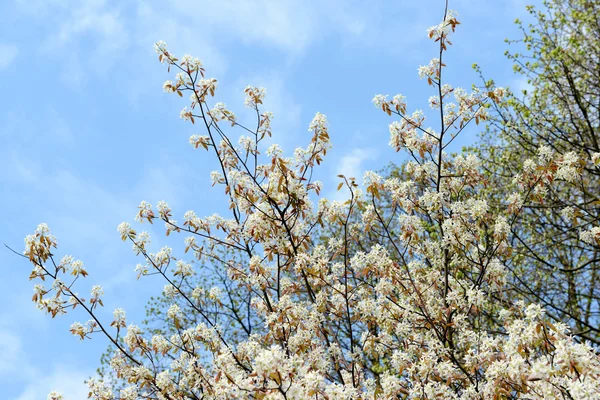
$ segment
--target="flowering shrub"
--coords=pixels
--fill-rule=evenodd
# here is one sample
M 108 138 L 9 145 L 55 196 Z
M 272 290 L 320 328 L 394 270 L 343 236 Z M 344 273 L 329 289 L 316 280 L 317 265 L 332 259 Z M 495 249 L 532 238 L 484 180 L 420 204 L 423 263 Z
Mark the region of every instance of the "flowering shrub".
M 351 195 L 347 201 L 316 200 L 322 184 L 312 179 L 314 168 L 320 164 L 330 148 L 327 118 L 318 112 L 310 124 L 311 141 L 287 158 L 276 144 L 261 153 L 261 142 L 271 134 L 271 114 L 260 109 L 266 90 L 247 86 L 245 105 L 257 114 L 255 128 L 244 127 L 223 103 L 208 104 L 216 94 L 217 80 L 207 77 L 200 61 L 187 55 L 178 60 L 161 41 L 155 45 L 160 61 L 178 72 L 174 81 L 163 84 L 165 92 L 190 95 L 190 103 L 179 115 L 185 120 L 203 127 L 207 135 L 190 137 L 191 146 L 213 153 L 219 169 L 211 175 L 214 185 L 223 186 L 232 216 L 200 217 L 188 210 L 179 224 L 167 203 L 141 203 L 136 218 L 140 223 L 163 221 L 166 233 L 184 234 L 185 254 L 176 257 L 168 246 L 151 253 L 148 234 L 123 221 L 118 227 L 119 234 L 144 261 L 135 268 L 139 277 L 156 274 L 166 280 L 164 295 L 172 301 L 164 316 L 172 327 L 171 334 L 153 334 L 127 321 L 125 310 L 116 309 L 112 323 L 101 322 L 94 312 L 102 304 L 103 288 L 94 285 L 88 301 L 74 292 L 71 281 L 87 275 L 82 262 L 67 256 L 57 263 L 53 255 L 58 243 L 44 223 L 26 239 L 25 254 L 34 265 L 31 278 L 51 281 L 50 288 L 37 283 L 33 300 L 54 317 L 81 306 L 92 318 L 85 324 L 74 322 L 70 332 L 84 340 L 101 331 L 115 348 L 109 365 L 126 385 L 117 392 L 114 381 L 95 379 L 89 381 L 91 399 L 270 399 L 579 398 L 600 397 L 600 358 L 587 344 L 574 342 L 565 324 L 549 322 L 541 306 L 514 301 L 504 292 L 506 271 L 499 259 L 511 255 L 508 235 L 524 201 L 537 195 L 559 175 L 568 176 L 577 165 L 571 156 L 557 160 L 543 148 L 535 168 L 526 168 L 515 178 L 519 191 L 509 197 L 504 214 L 492 212 L 481 192 L 486 183 L 479 160 L 472 155 L 449 156 L 444 149 L 471 123 L 488 119 L 487 107 L 504 96 L 503 88 L 468 91 L 445 84 L 443 56 L 451 44 L 449 38 L 459 24 L 457 13 L 447 10 L 441 23 L 427 30 L 430 38 L 439 44 L 439 56 L 418 71 L 435 93 L 428 102 L 439 118 L 438 129 L 425 127 L 426 115 L 420 109 L 408 115 L 405 97 L 376 95 L 373 104 L 396 120 L 390 124 L 390 146 L 411 156 L 403 171 L 406 179 L 385 178 L 371 171 L 364 174 L 362 189 L 353 178 L 339 176 Z M 195 262 L 217 264 L 226 274 L 220 284 L 210 288 L 194 284 Z M 244 133 L 236 142 L 229 131 L 238 128 Z M 60 399 L 60 394 L 52 392 L 48 399 Z

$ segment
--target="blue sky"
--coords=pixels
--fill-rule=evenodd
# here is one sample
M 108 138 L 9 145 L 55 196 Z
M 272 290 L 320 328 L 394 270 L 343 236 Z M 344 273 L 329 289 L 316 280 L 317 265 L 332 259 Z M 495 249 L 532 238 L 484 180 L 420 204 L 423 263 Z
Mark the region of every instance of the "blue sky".
M 175 54 L 189 53 L 202 59 L 209 75 L 219 79 L 217 98 L 243 117 L 243 88 L 248 84 L 267 87 L 265 110 L 274 111 L 274 140 L 289 151 L 309 140 L 308 124 L 317 110 L 328 116 L 333 148 L 319 172 L 327 193 L 333 194 L 339 172 L 360 178 L 364 169 L 378 169 L 401 157 L 387 147 L 389 118 L 371 105 L 372 95 L 402 93 L 408 98 L 408 109 L 426 108 L 431 89 L 417 78 L 417 67 L 435 56 L 436 46 L 426 38 L 425 28 L 438 23 L 443 13 L 443 0 L 352 1 L 348 0 L 214 0 L 107 1 L 101 0 L 3 0 L 0 4 L 0 204 L 0 241 L 21 250 L 24 236 L 46 221 L 59 241 L 58 255 L 70 254 L 83 260 L 91 276 L 79 283 L 78 292 L 87 294 L 94 283 L 105 287 L 106 319 L 115 307 L 126 308 L 129 322 L 142 321 L 144 303 L 164 285 L 157 279 L 136 280 L 133 270 L 137 261 L 127 244 L 121 242 L 115 228 L 122 220 L 133 221 L 139 201 L 167 200 L 179 218 L 190 208 L 202 215 L 223 211 L 220 189 L 210 189 L 209 171 L 217 168 L 212 158 L 186 144 L 190 134 L 203 132 L 177 118 L 185 102 L 162 92 L 162 82 L 173 77 L 158 61 L 151 44 L 164 39 Z M 30 268 L 25 261 L 4 249 L 0 250 L 0 270 L 4 286 L 0 292 L 0 381 L 3 399 L 42 400 L 51 389 L 61 391 L 70 399 L 84 399 L 88 396 L 82 381 L 94 372 L 106 343 L 100 335 L 84 343 L 67 333 L 73 321 L 88 319 L 74 312 L 53 320 L 36 309 L 31 300 L 33 284 L 27 280 Z M 470 67 L 476 61 L 500 86 L 522 87 L 504 56 L 504 37 L 519 38 L 513 19 L 525 17 L 525 5 L 535 1 L 450 0 L 450 7 L 459 11 L 460 25 L 447 58 L 449 84 L 467 87 L 479 80 Z M 461 146 L 473 142 L 476 129 L 462 137 Z M 153 234 L 153 246 L 161 247 L 161 236 Z

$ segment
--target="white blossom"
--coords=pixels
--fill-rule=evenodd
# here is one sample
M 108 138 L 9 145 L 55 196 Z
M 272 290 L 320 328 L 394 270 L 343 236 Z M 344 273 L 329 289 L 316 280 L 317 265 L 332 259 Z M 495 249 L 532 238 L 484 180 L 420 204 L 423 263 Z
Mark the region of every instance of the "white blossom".
M 596 245 L 600 243 L 600 227 L 592 227 L 591 229 L 587 230 L 581 231 L 579 236 L 581 241 L 582 241 L 590 245 Z
M 62 393 L 54 391 L 53 391 L 47 395 L 47 400 L 64 400 Z
M 327 120 L 325 115 L 317 112 L 314 117 L 309 126 L 309 131 L 319 131 L 326 130 L 328 125 Z

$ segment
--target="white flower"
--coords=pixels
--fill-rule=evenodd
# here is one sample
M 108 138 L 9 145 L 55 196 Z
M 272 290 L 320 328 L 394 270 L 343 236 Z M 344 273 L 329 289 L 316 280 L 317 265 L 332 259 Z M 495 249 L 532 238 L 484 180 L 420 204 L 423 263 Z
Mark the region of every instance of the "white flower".
M 328 125 L 327 120 L 325 115 L 318 112 L 317 112 L 314 117 L 309 126 L 309 131 L 315 131 L 326 130 Z
M 70 331 L 72 335 L 77 336 L 82 340 L 84 339 L 86 332 L 86 330 L 82 324 L 78 322 L 74 322 L 70 327 Z
M 257 87 L 247 86 L 244 91 L 246 95 L 245 101 L 244 103 L 246 107 L 255 108 L 262 103 L 266 95 L 266 89 L 262 87 Z
M 118 308 L 113 311 L 114 323 L 119 326 L 125 327 L 126 319 L 126 312 L 122 308 Z
M 444 84 L 441 86 L 442 97 L 444 97 L 455 90 L 450 84 L 446 83 Z
M 383 104 L 387 103 L 387 96 L 380 94 L 378 94 L 373 97 L 372 102 L 377 108 L 381 108 Z
M 530 159 L 526 159 L 523 164 L 523 171 L 527 173 L 531 173 L 535 172 L 537 165 L 534 160 Z
M 517 211 L 521 209 L 524 203 L 524 201 L 520 193 L 516 192 L 513 192 L 507 199 L 509 211 L 513 211 L 513 212 Z
M 131 324 L 127 327 L 127 332 L 124 338 L 123 338 L 125 343 L 131 348 L 135 348 L 137 346 L 138 340 L 138 335 L 141 335 L 142 331 L 141 330 L 138 326 Z
M 452 10 L 448 10 L 445 19 L 440 23 L 427 29 L 428 37 L 434 40 L 439 40 L 443 36 L 447 36 L 453 29 L 453 23 L 456 23 L 456 19 L 458 15 L 457 11 Z
M 561 210 L 561 216 L 565 219 L 569 221 L 573 220 L 575 212 L 575 209 L 569 205 Z
M 593 227 L 590 229 L 585 231 L 581 231 L 580 234 L 580 240 L 588 244 L 593 245 L 600 243 L 600 227 Z
M 184 215 L 183 219 L 184 219 L 185 222 L 191 222 L 198 218 L 197 217 L 196 213 L 192 210 L 188 210 Z
M 486 201 L 484 200 L 480 200 L 470 199 L 467 203 L 469 210 L 470 214 L 475 218 L 481 218 L 488 210 L 488 205 Z
M 56 278 L 52 283 L 52 288 L 55 290 L 60 291 L 64 285 L 64 284 L 60 278 Z
M 42 223 L 38 225 L 35 232 L 36 235 L 45 236 L 49 236 L 50 234 L 50 230 L 47 224 L 46 223 Z
M 193 146 L 194 148 L 198 148 L 201 146 L 206 149 L 211 145 L 211 141 L 209 136 L 199 135 L 195 134 L 190 136 L 189 140 L 189 144 Z
M 208 297 L 212 299 L 217 301 L 221 298 L 222 292 L 220 288 L 218 287 L 212 287 L 209 292 Z
M 217 87 L 217 80 L 214 78 L 210 78 L 208 79 L 201 79 L 197 84 L 199 88 L 199 96 L 202 100 L 206 94 L 209 94 L 214 95 L 214 93 Z
M 157 53 L 160 54 L 161 54 L 166 51 L 167 44 L 164 41 L 160 40 L 154 44 L 154 48 Z
M 165 215 L 171 211 L 171 210 L 168 204 L 164 201 L 159 201 L 157 204 L 157 209 L 161 215 L 161 216 Z
M 154 254 L 150 254 L 151 260 L 152 258 L 154 265 L 155 263 L 155 267 L 161 267 L 161 266 L 166 264 L 170 261 L 172 250 L 169 246 L 165 246 L 156 253 Z
M 140 263 L 138 263 L 133 271 L 138 273 L 138 278 L 149 273 L 149 269 L 148 265 L 138 264 Z
M 94 394 L 94 400 L 113 400 L 114 396 L 111 387 L 102 381 L 98 381 L 94 378 L 91 378 L 88 382 L 89 391 Z
M 493 92 L 495 97 L 498 99 L 500 99 L 504 97 L 505 93 L 505 89 L 501 87 L 496 87 Z
M 440 105 L 440 102 L 439 95 L 432 95 L 434 96 L 430 96 L 428 101 L 430 109 L 439 109 Z
M 104 292 L 101 286 L 97 285 L 94 285 L 92 288 L 91 293 L 92 297 L 101 297 L 104 293 Z
M 152 343 L 153 348 L 160 352 L 164 352 L 168 351 L 171 347 L 170 343 L 166 340 L 164 336 L 160 335 L 154 335 L 151 340 L 151 345 Z
M 91 319 L 85 323 L 87 333 L 92 333 L 94 330 L 98 325 L 98 324 L 95 320 Z
M 189 83 L 191 83 L 188 76 L 182 72 L 179 72 L 176 76 L 175 74 L 175 78 L 177 85 L 178 86 L 183 86 Z
M 186 120 L 192 120 L 192 112 L 185 107 L 184 107 L 180 113 L 180 118 Z
M 541 162 L 546 163 L 550 161 L 553 157 L 554 153 L 552 149 L 548 146 L 543 145 L 538 148 L 538 156 Z
M 43 295 L 45 293 L 45 289 L 43 285 L 41 284 L 35 284 L 34 287 L 34 293 L 38 294 L 39 295 Z
M 48 314 L 52 314 L 53 316 L 61 314 L 65 314 L 66 312 L 63 307 L 64 301 L 61 297 L 53 297 L 51 298 L 45 298 L 38 302 L 37 305 L 38 309 L 46 311 Z
M 71 265 L 71 270 L 73 275 L 84 275 L 88 273 L 85 271 L 83 262 L 80 260 L 75 260 Z
M 177 304 L 172 304 L 167 311 L 167 317 L 171 319 L 181 319 L 182 315 L 182 312 L 180 308 Z
M 182 57 L 180 62 L 182 66 L 186 66 L 190 73 L 198 70 L 202 67 L 202 63 L 199 59 L 188 54 L 186 54 Z
M 194 72 L 200 70 L 198 69 L 202 68 L 202 62 L 196 57 L 195 57 L 188 61 L 188 67 L 190 71 L 190 72 Z
M 283 151 L 283 149 L 277 144 L 273 144 L 269 146 L 266 151 L 266 154 L 271 157 L 279 157 L 282 155 Z
M 170 373 L 166 370 L 159 373 L 156 378 L 156 383 L 159 388 L 165 391 L 169 389 L 173 384 L 173 382 Z
M 383 179 L 380 175 L 373 171 L 366 171 L 363 175 L 363 183 L 365 187 L 368 187 L 372 185 L 380 185 L 383 183 Z
M 398 106 L 406 106 L 406 97 L 401 94 L 396 94 L 393 98 L 391 102 L 393 105 Z
M 507 219 L 503 216 L 499 216 L 496 220 L 494 227 L 494 235 L 499 239 L 505 239 L 510 231 L 510 226 L 507 221 Z
M 439 71 L 440 66 L 440 62 L 438 58 L 432 58 L 427 66 L 420 66 L 418 69 L 418 74 L 421 79 L 426 77 L 433 78 L 437 78 L 437 74 Z
M 174 93 L 176 90 L 176 88 L 171 80 L 166 80 L 163 84 L 163 91 L 167 93 Z
M 194 300 L 199 300 L 204 297 L 205 293 L 204 289 L 200 287 L 196 287 L 192 292 L 192 298 L 196 299 Z
M 252 138 L 248 136 L 245 136 L 241 135 L 238 141 L 239 147 L 245 151 L 243 152 L 249 152 L 253 150 L 255 146 L 255 139 Z
M 174 298 L 178 293 L 178 292 L 177 288 L 173 285 L 169 283 L 169 284 L 164 285 L 163 290 L 163 292 L 164 296 L 170 299 Z
M 138 391 L 137 387 L 133 386 L 128 386 L 130 387 L 125 388 L 120 391 L 120 400 L 137 400 L 138 398 Z
M 558 163 L 558 169 L 556 172 L 556 179 L 562 179 L 568 182 L 574 182 L 578 178 L 579 174 L 577 167 L 578 161 L 579 163 L 579 158 L 575 152 L 567 152 Z
M 196 238 L 193 236 L 189 236 L 184 239 L 184 243 L 186 247 L 187 248 L 188 248 L 192 247 L 196 245 Z
M 223 176 L 221 172 L 217 171 L 211 171 L 210 176 L 210 178 L 212 186 L 213 186 L 216 184 L 224 183 L 225 181 Z
M 69 300 L 68 300 L 71 305 L 75 306 L 79 305 L 78 297 L 78 293 L 74 293 L 73 295 L 69 297 Z
M 47 400 L 63 400 L 64 398 L 62 394 L 63 393 L 55 392 L 57 391 L 53 391 L 47 395 Z
M 143 200 L 138 207 L 139 211 L 135 218 L 137 222 L 142 222 L 145 220 L 150 219 L 154 217 L 151 204 L 144 200 Z
M 122 222 L 118 225 L 117 230 L 120 233 L 122 240 L 125 240 L 128 235 L 132 232 L 131 226 L 129 223 L 125 222 Z
M 59 265 L 65 268 L 66 269 L 70 268 L 74 260 L 72 256 L 70 255 L 65 255 L 61 260 Z
M 174 275 L 180 275 L 183 277 L 187 277 L 191 276 L 195 273 L 194 272 L 191 265 L 181 260 L 178 260 L 176 264 L 176 269 Z
M 216 121 L 220 121 L 226 119 L 232 122 L 236 120 L 235 114 L 227 109 L 225 104 L 221 102 L 217 102 L 213 108 L 213 109 L 209 110 L 209 115 Z

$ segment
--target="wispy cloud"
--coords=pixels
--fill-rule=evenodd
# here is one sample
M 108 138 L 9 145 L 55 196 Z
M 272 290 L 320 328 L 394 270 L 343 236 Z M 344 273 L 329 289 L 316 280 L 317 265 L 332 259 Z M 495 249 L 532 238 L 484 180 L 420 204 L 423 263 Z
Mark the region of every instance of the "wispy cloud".
M 18 0 L 17 5 L 21 13 L 28 16 L 32 23 L 37 25 L 45 31 L 44 38 L 39 44 L 38 50 L 47 55 L 59 58 L 63 61 L 64 71 L 62 75 L 63 81 L 71 83 L 73 87 L 78 87 L 87 81 L 86 75 L 90 71 L 100 75 L 105 74 L 116 65 L 121 64 L 130 45 L 130 30 L 125 22 L 122 12 L 123 7 L 117 3 L 110 3 L 104 0 L 91 0 L 83 1 L 68 0 L 28 1 Z
M 381 34 L 373 35 L 374 30 L 383 33 L 380 24 L 373 24 L 369 19 L 374 17 L 376 7 L 371 7 L 357 1 L 334 0 L 325 2 L 314 0 L 296 0 L 282 1 L 260 0 L 249 2 L 245 0 L 228 0 L 199 3 L 195 0 L 143 1 L 132 4 L 100 0 L 91 0 L 83 2 L 72 0 L 16 0 L 20 11 L 46 30 L 45 40 L 41 42 L 41 51 L 66 60 L 64 78 L 73 77 L 79 83 L 85 83 L 85 71 L 105 73 L 113 68 L 126 66 L 133 53 L 142 48 L 150 53 L 152 43 L 160 39 L 176 44 L 176 49 L 201 56 L 222 71 L 234 60 L 226 60 L 226 49 L 232 42 L 278 50 L 287 56 L 301 56 L 312 45 L 333 34 L 344 40 L 362 41 L 368 38 L 377 44 L 385 35 Z
M 359 183 L 363 173 L 364 172 L 362 166 L 365 161 L 374 158 L 374 153 L 372 149 L 358 148 L 353 148 L 346 154 L 341 157 L 336 169 L 336 174 L 342 174 L 348 177 L 355 177 Z
M 340 180 L 337 176 L 339 175 L 343 175 L 347 178 L 355 178 L 356 183 L 362 184 L 362 177 L 365 171 L 364 166 L 365 162 L 375 158 L 376 154 L 375 149 L 363 148 L 352 148 L 345 154 L 341 156 L 334 169 L 335 175 L 336 176 L 333 180 L 336 187 Z M 350 193 L 346 187 L 338 191 L 330 191 L 325 197 L 334 200 L 344 200 L 349 198 Z
M 260 0 L 250 2 L 243 0 L 227 0 L 206 4 L 200 12 L 189 12 L 197 8 L 197 2 L 193 0 L 170 0 L 170 9 L 177 11 L 182 18 L 201 23 L 211 31 L 216 31 L 218 36 L 231 37 L 250 43 L 273 46 L 289 53 L 301 53 L 316 40 L 320 39 L 328 32 L 335 31 L 357 36 L 364 30 L 365 22 L 355 2 L 327 1 L 329 2 L 297 0 L 282 1 Z
M 44 372 L 37 370 L 35 378 L 30 380 L 25 386 L 23 390 L 16 400 L 36 400 L 45 399 L 50 391 L 56 391 L 62 393 L 66 399 L 87 399 L 89 390 L 88 387 L 84 382 L 92 375 L 92 371 L 85 372 L 73 365 L 59 364 L 51 372 Z
M 10 44 L 0 43 L 0 70 L 9 67 L 13 63 L 16 58 L 18 54 L 18 49 L 16 45 Z
M 520 77 L 516 77 L 512 82 L 511 81 L 509 86 L 512 92 L 516 95 L 520 97 L 522 95 L 522 91 L 527 90 L 528 92 L 532 92 L 533 86 L 528 82 L 528 78 L 524 76 L 518 76 Z
M 13 378 L 18 374 L 22 376 L 32 376 L 32 370 L 31 366 L 23 362 L 23 350 L 21 341 L 18 335 L 7 329 L 0 329 L 0 351 L 2 355 L 0 359 L 0 380 L 2 377 L 9 378 Z
M 22 341 L 16 332 L 6 327 L 0 327 L 0 351 L 2 355 L 0 359 L 0 384 L 6 385 L 8 381 L 21 383 L 21 389 L 15 400 L 34 400 L 45 399 L 48 393 L 54 390 L 61 392 L 69 399 L 86 399 L 88 391 L 84 381 L 90 377 L 93 371 L 84 371 L 76 365 L 62 362 L 54 364 L 52 370 L 48 371 L 41 370 L 32 358 L 32 354 L 23 347 Z

